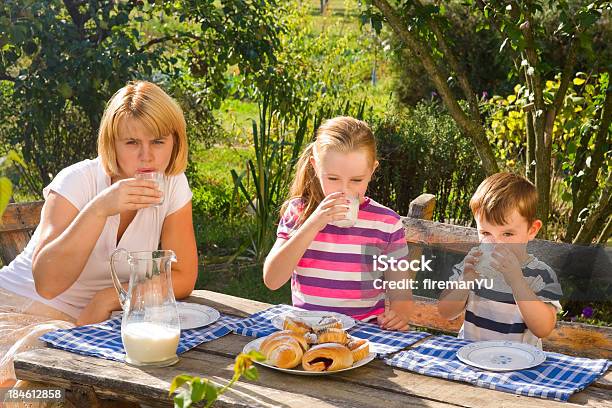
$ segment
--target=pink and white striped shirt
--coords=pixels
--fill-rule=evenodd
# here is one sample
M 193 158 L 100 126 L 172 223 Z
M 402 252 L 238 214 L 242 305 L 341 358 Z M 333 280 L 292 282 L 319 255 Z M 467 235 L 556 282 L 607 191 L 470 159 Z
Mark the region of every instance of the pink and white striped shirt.
M 367 197 L 364 202 L 360 205 L 356 224 L 352 227 L 344 228 L 329 224 L 318 233 L 302 257 L 293 273 L 291 283 L 293 305 L 308 310 L 321 310 L 342 313 L 360 320 L 367 320 L 384 312 L 385 298 L 385 290 L 375 288 L 374 279 L 383 278 L 381 272 L 374 271 L 373 256 L 384 254 L 399 259 L 408 257 L 408 252 L 403 225 L 400 216 L 392 210 Z M 288 239 L 300 227 L 295 225 L 304 207 L 304 201 L 298 197 L 290 202 L 278 225 L 277 238 Z

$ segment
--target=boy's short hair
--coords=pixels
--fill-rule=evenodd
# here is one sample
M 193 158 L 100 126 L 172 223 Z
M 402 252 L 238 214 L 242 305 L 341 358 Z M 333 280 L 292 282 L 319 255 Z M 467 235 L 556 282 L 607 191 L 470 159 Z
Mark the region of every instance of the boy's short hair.
M 536 210 L 538 198 L 538 194 L 536 188 L 533 183 L 521 176 L 506 172 L 501 172 L 488 177 L 480 184 L 470 201 L 470 207 L 474 215 L 483 216 L 486 221 L 498 225 L 502 225 L 507 223 L 506 218 L 511 212 L 515 208 L 521 216 L 525 218 L 530 226 L 536 219 Z
M 165 174 L 171 176 L 184 172 L 187 164 L 187 145 L 186 124 L 183 113 L 178 103 L 158 86 L 150 82 L 144 81 L 133 81 L 117 91 L 110 100 L 107 105 L 102 118 L 98 134 L 98 153 L 106 173 L 111 176 L 118 175 L 119 171 L 116 155 L 116 142 L 118 135 L 120 122 L 124 119 L 137 119 L 157 137 L 172 136 L 174 143 L 168 167 L 163 170 Z

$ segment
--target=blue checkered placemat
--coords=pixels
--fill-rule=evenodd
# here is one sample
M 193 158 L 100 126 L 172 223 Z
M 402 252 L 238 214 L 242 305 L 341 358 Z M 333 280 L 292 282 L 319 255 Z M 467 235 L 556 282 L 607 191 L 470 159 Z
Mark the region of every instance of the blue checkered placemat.
M 109 320 L 96 324 L 48 332 L 39 338 L 52 347 L 84 355 L 119 361 L 125 361 L 125 353 L 121 337 L 121 315 Z M 181 331 L 177 353 L 181 354 L 202 343 L 217 339 L 226 335 L 232 331 L 231 327 L 240 319 L 231 316 L 221 315 L 220 319 L 208 326 Z
M 371 343 L 371 350 L 380 356 L 398 351 L 409 346 L 422 339 L 429 336 L 429 333 L 415 331 L 403 332 L 383 330 L 379 326 L 375 324 L 357 321 L 357 324 L 352 328 L 348 330 L 349 335 L 356 337 L 369 340 Z M 278 315 L 297 310 L 304 310 L 288 305 L 282 304 L 277 305 L 256 313 L 236 323 L 233 329 L 234 333 L 246 336 L 263 337 L 279 330 L 272 325 L 272 319 Z
M 509 372 L 493 372 L 481 370 L 467 365 L 457 359 L 456 354 L 461 347 L 472 342 L 449 336 L 438 336 L 427 340 L 413 349 L 401 352 L 385 360 L 386 364 L 416 372 L 422 374 L 446 379 L 466 382 L 481 387 L 522 395 L 562 401 L 567 401 L 572 394 L 582 390 L 605 373 L 609 368 L 612 362 L 604 359 L 591 359 L 567 356 L 559 353 L 546 352 L 546 360 L 540 365 L 531 369 Z

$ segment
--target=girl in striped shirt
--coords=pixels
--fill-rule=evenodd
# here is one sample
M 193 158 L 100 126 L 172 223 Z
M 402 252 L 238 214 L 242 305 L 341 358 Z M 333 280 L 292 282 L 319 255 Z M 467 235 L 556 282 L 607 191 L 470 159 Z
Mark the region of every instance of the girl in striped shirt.
M 412 297 L 409 289 L 386 291 L 381 286 L 380 271 L 374 271 L 374 256 L 386 255 L 399 260 L 409 256 L 403 227 L 399 214 L 365 196 L 368 185 L 377 166 L 375 137 L 365 122 L 349 117 L 336 117 L 323 123 L 317 131 L 316 140 L 307 146 L 300 157 L 288 200 L 283 205 L 275 243 L 264 264 L 263 277 L 267 287 L 275 291 L 291 279 L 293 305 L 308 310 L 318 310 L 342 313 L 361 320 L 375 319 L 382 328 L 393 330 L 408 330 L 408 319 Z M 349 227 L 341 227 L 333 224 L 346 218 L 349 208 L 349 196 L 359 198 L 359 207 L 355 224 Z M 396 279 L 404 276 L 397 270 L 393 274 Z

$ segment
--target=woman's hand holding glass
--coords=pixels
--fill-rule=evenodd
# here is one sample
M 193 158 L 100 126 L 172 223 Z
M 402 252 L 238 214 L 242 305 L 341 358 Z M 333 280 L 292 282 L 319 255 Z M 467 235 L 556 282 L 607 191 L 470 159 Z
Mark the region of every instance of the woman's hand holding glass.
M 150 180 L 124 179 L 118 181 L 101 192 L 92 202 L 96 213 L 106 217 L 115 215 L 125 211 L 131 211 L 154 206 L 159 204 L 163 194 L 158 188 L 158 184 L 154 181 Z

